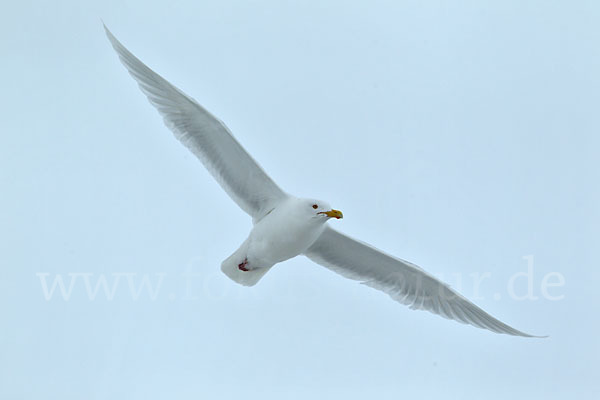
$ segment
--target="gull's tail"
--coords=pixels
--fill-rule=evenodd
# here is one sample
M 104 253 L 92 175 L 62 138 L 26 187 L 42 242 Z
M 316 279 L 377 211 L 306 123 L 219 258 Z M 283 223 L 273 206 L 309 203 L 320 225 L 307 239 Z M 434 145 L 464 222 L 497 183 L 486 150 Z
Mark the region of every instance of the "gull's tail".
M 238 250 L 221 263 L 221 269 L 224 274 L 237 283 L 246 286 L 253 286 L 269 271 L 272 266 L 249 269 L 248 271 L 244 271 L 239 268 L 239 264 L 243 263 L 245 257 L 240 254 L 240 250 Z

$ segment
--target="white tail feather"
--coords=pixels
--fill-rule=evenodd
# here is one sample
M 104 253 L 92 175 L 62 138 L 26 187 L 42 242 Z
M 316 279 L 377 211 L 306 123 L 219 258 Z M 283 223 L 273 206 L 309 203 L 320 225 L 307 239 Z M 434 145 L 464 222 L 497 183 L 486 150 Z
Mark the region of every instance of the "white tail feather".
M 271 267 L 265 267 L 253 269 L 247 271 L 243 271 L 239 269 L 240 258 L 237 251 L 221 263 L 221 269 L 225 275 L 237 283 L 246 286 L 253 286 L 269 271 Z

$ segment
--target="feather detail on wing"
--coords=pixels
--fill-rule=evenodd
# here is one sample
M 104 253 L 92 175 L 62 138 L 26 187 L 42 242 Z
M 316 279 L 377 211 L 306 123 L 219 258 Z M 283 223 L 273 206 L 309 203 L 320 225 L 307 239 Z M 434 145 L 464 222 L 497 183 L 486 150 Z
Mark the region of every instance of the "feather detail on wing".
M 426 310 L 443 317 L 495 332 L 518 336 L 533 337 L 515 329 L 493 317 L 453 290 L 447 285 L 413 264 L 386 254 L 365 243 L 353 239 L 327 226 L 326 229 L 305 254 L 309 258 L 343 276 L 363 283 L 386 293 L 395 300 L 413 309 Z
M 121 61 L 138 84 L 140 88 L 163 118 L 166 125 L 184 145 L 190 149 L 200 160 L 217 181 L 235 202 L 256 221 L 270 211 L 283 199 L 288 197 L 261 168 L 235 139 L 226 126 L 190 97 L 150 69 L 124 47 L 105 26 L 106 33 L 114 49 L 118 54 Z

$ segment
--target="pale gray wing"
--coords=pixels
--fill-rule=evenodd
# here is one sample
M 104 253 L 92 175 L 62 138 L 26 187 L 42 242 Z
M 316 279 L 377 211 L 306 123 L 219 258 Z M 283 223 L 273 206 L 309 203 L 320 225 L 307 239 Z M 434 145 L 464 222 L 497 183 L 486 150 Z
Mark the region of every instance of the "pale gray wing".
M 196 155 L 221 186 L 239 206 L 257 221 L 287 196 L 261 168 L 235 139 L 226 126 L 195 101 L 149 68 L 124 47 L 105 26 L 107 36 L 120 59 L 151 103 L 162 116 L 166 125 L 184 145 Z
M 388 255 L 369 245 L 351 238 L 327 226 L 324 231 L 314 244 L 309 248 L 305 255 L 315 262 L 324 266 L 345 277 L 356 280 L 386 293 L 395 300 L 413 309 L 426 310 L 446 318 L 469 324 L 495 332 L 518 336 L 533 337 L 507 325 L 493 317 L 471 302 L 453 290 L 447 285 L 411 263 Z

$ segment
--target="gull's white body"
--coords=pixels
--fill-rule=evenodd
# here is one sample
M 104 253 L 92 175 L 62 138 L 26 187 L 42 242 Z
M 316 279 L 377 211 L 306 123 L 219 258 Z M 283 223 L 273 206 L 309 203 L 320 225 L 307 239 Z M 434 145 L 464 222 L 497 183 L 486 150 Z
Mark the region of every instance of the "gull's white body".
M 255 223 L 249 235 L 240 248 L 222 263 L 222 271 L 233 280 L 241 284 L 248 286 L 254 285 L 273 265 L 305 253 L 317 240 L 325 228 L 326 217 L 315 214 L 329 208 L 324 203 L 317 200 L 306 200 L 289 196 L 270 212 Z M 240 270 L 238 265 L 246 261 L 248 271 Z M 310 206 L 316 203 L 320 204 L 316 210 Z
M 254 285 L 273 265 L 301 254 L 339 274 L 385 292 L 394 299 L 415 309 L 423 309 L 444 317 L 500 333 L 521 336 L 530 336 L 499 321 L 414 264 L 386 254 L 365 243 L 353 239 L 329 227 L 326 221 L 332 217 L 340 218 L 342 214 L 323 201 L 297 198 L 282 191 L 233 137 L 225 125 L 192 99 L 146 66 L 123 46 L 107 29 L 107 35 L 122 62 L 177 138 L 197 156 L 221 186 L 240 207 L 252 217 L 254 225 L 248 237 L 236 251 L 221 264 L 222 271 L 233 280 L 244 285 Z

